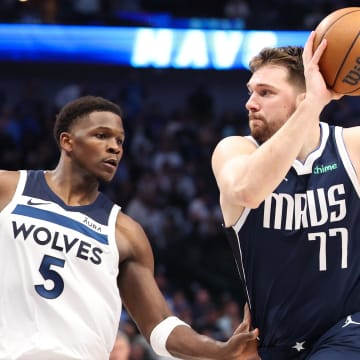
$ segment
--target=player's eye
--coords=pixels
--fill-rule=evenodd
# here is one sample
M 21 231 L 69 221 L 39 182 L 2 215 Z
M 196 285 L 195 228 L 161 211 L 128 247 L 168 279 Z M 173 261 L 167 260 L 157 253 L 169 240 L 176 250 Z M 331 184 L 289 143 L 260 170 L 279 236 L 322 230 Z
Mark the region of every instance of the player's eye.
M 271 92 L 269 90 L 265 89 L 263 90 L 261 90 L 260 93 L 261 96 L 266 96 L 271 94 Z
M 96 138 L 101 139 L 105 139 L 106 137 L 107 136 L 103 133 L 97 133 L 95 134 Z

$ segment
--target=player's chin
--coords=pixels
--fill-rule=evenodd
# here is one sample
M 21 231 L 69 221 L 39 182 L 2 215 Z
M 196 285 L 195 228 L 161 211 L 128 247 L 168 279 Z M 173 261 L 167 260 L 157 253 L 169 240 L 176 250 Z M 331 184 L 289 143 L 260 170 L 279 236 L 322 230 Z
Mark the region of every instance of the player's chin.
M 263 130 L 256 127 L 251 127 L 251 133 L 252 137 L 256 140 L 258 144 L 261 144 L 266 141 L 268 137 L 266 135 Z
M 114 177 L 116 173 L 117 169 L 117 167 L 113 166 L 105 166 L 99 168 L 96 175 L 97 175 L 98 180 L 102 182 L 110 182 Z
M 100 172 L 96 174 L 96 176 L 99 182 L 106 183 L 107 183 L 111 182 L 115 175 L 115 171 L 111 172 Z
M 101 176 L 98 176 L 98 180 L 101 182 L 106 183 L 110 183 L 114 177 L 115 176 L 115 172 L 114 174 L 101 174 Z

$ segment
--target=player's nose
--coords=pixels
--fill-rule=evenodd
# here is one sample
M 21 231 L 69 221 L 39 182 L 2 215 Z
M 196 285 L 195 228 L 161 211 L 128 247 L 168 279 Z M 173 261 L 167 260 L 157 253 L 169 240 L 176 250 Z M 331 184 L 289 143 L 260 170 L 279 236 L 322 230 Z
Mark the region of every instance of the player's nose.
M 258 111 L 260 109 L 260 105 L 258 100 L 257 99 L 256 95 L 254 93 L 252 94 L 251 94 L 245 104 L 245 106 L 247 110 L 252 112 L 254 111 Z

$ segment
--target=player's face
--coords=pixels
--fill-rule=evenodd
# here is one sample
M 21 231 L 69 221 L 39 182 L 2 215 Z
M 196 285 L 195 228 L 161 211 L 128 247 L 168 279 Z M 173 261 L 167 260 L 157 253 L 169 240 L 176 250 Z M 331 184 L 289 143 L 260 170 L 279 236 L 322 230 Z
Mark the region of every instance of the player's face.
M 288 70 L 284 67 L 272 65 L 265 65 L 253 73 L 248 83 L 248 87 L 250 96 L 246 104 L 249 116 L 249 126 L 253 137 L 261 144 L 272 136 L 287 120 L 296 109 L 297 99 L 300 92 L 295 86 L 289 83 L 287 79 L 288 74 Z
M 70 133 L 69 142 L 70 148 L 69 155 L 71 156 L 74 169 L 85 175 L 90 175 L 95 176 L 98 180 L 107 182 L 111 180 L 114 176 L 121 158 L 123 154 L 124 130 L 121 118 L 112 112 L 102 111 L 94 112 L 85 117 L 78 120 L 73 124 L 69 132 Z

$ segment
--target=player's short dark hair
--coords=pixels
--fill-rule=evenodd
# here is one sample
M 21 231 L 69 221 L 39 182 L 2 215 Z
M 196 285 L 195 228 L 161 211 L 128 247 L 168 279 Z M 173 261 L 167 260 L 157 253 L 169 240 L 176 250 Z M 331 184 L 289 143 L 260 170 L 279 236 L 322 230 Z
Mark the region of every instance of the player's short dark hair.
M 251 73 L 253 73 L 263 66 L 268 65 L 276 65 L 285 67 L 289 71 L 289 76 L 288 78 L 289 82 L 294 84 L 305 90 L 305 85 L 304 68 L 302 59 L 303 47 L 297 46 L 286 46 L 282 47 L 277 47 L 273 48 L 267 47 L 261 50 L 259 54 L 255 56 L 251 59 L 249 64 Z
M 111 101 L 99 96 L 92 96 L 88 95 L 76 99 L 64 105 L 56 116 L 53 133 L 56 141 L 59 145 L 60 133 L 68 131 L 77 119 L 82 118 L 94 112 L 102 111 L 106 111 L 111 112 L 121 117 L 124 115 L 120 106 Z

